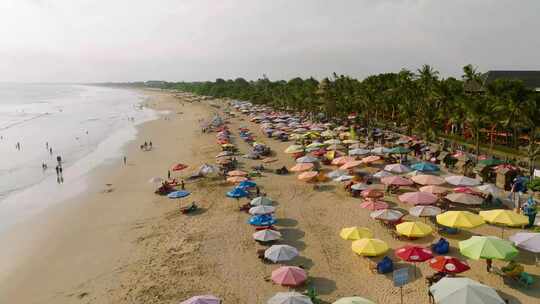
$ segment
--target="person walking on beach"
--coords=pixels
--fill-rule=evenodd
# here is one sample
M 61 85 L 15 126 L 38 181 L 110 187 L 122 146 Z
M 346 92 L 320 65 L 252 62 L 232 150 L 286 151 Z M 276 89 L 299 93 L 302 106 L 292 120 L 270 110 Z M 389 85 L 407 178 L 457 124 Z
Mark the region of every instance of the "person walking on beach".
M 125 156 L 123 156 L 123 162 L 125 166 L 127 162 L 127 157 Z
M 49 145 L 47 141 L 46 143 L 46 149 L 48 152 L 49 149 Z
M 152 141 L 149 141 L 149 147 L 151 151 L 152 148 Z
M 168 175 L 167 173 L 168 179 L 171 179 L 171 173 L 169 169 L 168 171 Z
M 492 266 L 492 259 L 486 259 L 486 269 L 488 273 L 491 272 Z
M 18 151 L 22 150 L 21 149 L 21 147 L 20 142 L 17 142 L 15 146 Z
M 49 152 L 52 157 L 53 151 L 52 146 L 51 148 L 50 146 L 49 151 Z
M 181 181 L 181 189 L 184 190 L 185 190 L 185 183 L 183 179 Z

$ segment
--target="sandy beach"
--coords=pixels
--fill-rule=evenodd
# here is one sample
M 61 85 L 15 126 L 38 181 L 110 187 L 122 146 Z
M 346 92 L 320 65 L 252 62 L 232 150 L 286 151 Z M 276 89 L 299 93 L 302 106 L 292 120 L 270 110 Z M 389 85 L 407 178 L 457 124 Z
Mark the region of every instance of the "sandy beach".
M 14 227 L 0 239 L 1 244 L 18 244 L 0 254 L 3 263 L 9 260 L 5 274 L 0 275 L 0 303 L 175 303 L 198 294 L 213 294 L 222 298 L 225 303 L 246 304 L 263 303 L 275 293 L 288 290 L 267 280 L 276 265 L 262 264 L 255 252 L 263 247 L 252 240 L 253 228 L 247 224 L 248 214 L 238 211 L 239 202 L 224 196 L 231 187 L 220 180 L 203 180 L 187 184 L 186 188 L 193 194 L 182 202 L 196 201 L 202 208 L 194 214 L 184 215 L 178 211 L 178 202 L 153 194 L 155 186 L 147 181 L 154 176 L 166 176 L 168 167 L 177 162 L 187 163 L 190 167 L 178 176 L 185 176 L 204 163 L 214 163 L 214 156 L 220 152 L 213 133 L 202 134 L 198 120 L 208 118 L 218 109 L 209 105 L 215 101 L 192 103 L 181 100 L 166 92 L 146 91 L 152 97 L 147 105 L 158 110 L 169 110 L 170 114 L 140 126 L 137 140 L 126 146 L 127 166 L 119 162 L 102 166 L 92 172 L 88 191 L 74 199 L 55 205 L 42 214 Z M 284 237 L 281 242 L 298 248 L 301 255 L 290 264 L 301 265 L 308 271 L 309 281 L 317 290 L 322 300 L 331 303 L 340 297 L 358 295 L 380 303 L 399 303 L 399 289 L 394 287 L 391 276 L 373 274 L 369 269 L 370 261 L 351 252 L 350 241 L 342 240 L 338 235 L 341 228 L 355 225 L 370 228 L 375 236 L 395 248 L 410 243 L 395 240 L 385 228 L 369 217 L 369 211 L 358 207 L 360 199 L 351 197 L 339 183 L 331 182 L 316 190 L 310 185 L 297 180 L 294 174 L 283 176 L 267 173 L 255 179 L 262 191 L 277 202 L 277 227 Z M 505 285 L 500 276 L 486 272 L 484 261 L 468 261 L 471 267 L 466 276 L 495 288 L 511 303 L 537 303 L 540 296 L 540 267 L 534 265 L 534 255 L 521 251 L 517 260 L 525 265 L 525 270 L 537 277 L 536 285 L 529 289 Z M 240 125 L 248 127 L 260 141 L 272 148 L 278 161 L 267 166 L 274 169 L 283 166 L 291 167 L 295 160 L 282 152 L 289 144 L 262 137 L 258 125 L 238 117 L 230 121 L 230 128 L 235 136 Z M 404 289 L 404 303 L 429 303 L 424 277 L 435 272 L 425 263 L 418 263 L 418 274 Z M 472 233 L 499 235 L 501 229 L 485 224 Z M 465 231 L 451 240 L 451 255 L 458 256 L 457 242 L 470 237 Z M 435 232 L 432 237 L 417 240 L 412 243 L 427 245 L 441 237 Z M 150 139 L 154 145 L 153 151 L 140 151 L 139 144 Z M 235 137 L 235 142 L 242 154 L 249 150 L 248 144 Z M 393 207 L 408 209 L 393 196 L 385 198 Z M 247 169 L 261 161 L 241 159 L 240 166 Z M 507 228 L 506 236 L 518 231 Z M 112 184 L 110 191 L 106 191 L 108 183 Z M 499 268 L 503 263 L 494 261 Z

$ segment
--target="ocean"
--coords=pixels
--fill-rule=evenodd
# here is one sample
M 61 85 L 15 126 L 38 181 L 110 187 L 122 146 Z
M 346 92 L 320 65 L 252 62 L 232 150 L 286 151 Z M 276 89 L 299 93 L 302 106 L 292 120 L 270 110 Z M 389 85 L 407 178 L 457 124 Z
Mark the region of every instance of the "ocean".
M 72 196 L 84 189 L 84 177 L 91 169 L 108 160 L 118 160 L 122 158 L 122 147 L 126 142 L 135 138 L 137 124 L 157 118 L 160 114 L 141 105 L 147 97 L 135 90 L 97 86 L 62 84 L 0 84 L 0 230 L 30 214 L 46 208 L 50 203 Z M 62 158 L 63 176 L 63 183 L 59 183 L 55 169 L 58 155 Z

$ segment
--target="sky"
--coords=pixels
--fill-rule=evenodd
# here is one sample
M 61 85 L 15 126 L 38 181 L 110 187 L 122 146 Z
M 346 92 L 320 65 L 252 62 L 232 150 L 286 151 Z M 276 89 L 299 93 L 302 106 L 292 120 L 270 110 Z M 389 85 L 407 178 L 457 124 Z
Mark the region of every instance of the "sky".
M 241 77 L 254 80 L 266 75 L 271 79 L 289 79 L 295 77 L 327 77 L 334 72 L 360 78 L 376 73 L 393 72 L 406 68 L 414 71 L 424 64 L 430 64 L 444 77 L 460 77 L 462 66 L 471 63 L 483 71 L 498 69 L 540 70 L 540 0 L 258 0 L 0 0 L 0 82 L 88 82 L 157 80 L 178 81 L 194 81 Z

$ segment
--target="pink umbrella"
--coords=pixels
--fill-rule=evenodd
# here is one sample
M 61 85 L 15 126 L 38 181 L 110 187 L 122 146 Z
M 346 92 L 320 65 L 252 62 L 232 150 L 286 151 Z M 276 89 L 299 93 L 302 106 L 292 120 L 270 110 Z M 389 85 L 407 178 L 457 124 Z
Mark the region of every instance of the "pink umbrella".
M 429 205 L 434 203 L 438 200 L 437 196 L 428 192 L 411 192 L 400 195 L 399 197 L 398 197 L 401 202 L 407 203 L 415 205 Z
M 285 286 L 292 286 L 292 287 L 301 285 L 303 283 L 307 280 L 307 275 L 305 271 L 301 268 L 294 266 L 283 266 L 273 271 L 272 270 L 271 278 L 274 283 L 279 284 Z
M 338 165 L 340 166 L 345 164 L 349 162 L 355 161 L 355 158 L 350 156 L 343 156 L 336 158 L 332 160 L 331 164 L 334 165 Z
M 422 185 L 440 185 L 445 183 L 445 180 L 439 177 L 432 175 L 423 174 L 421 175 L 417 175 L 412 177 L 411 179 L 416 183 Z
M 221 302 L 221 300 L 214 296 L 210 295 L 202 295 L 200 296 L 196 296 L 182 302 L 179 304 L 220 304 Z
M 369 157 L 365 157 L 360 160 L 364 163 L 369 163 L 377 161 L 381 159 L 381 157 L 377 156 L 367 156 Z
M 383 209 L 387 209 L 388 208 L 388 204 L 386 202 L 378 201 L 366 200 L 360 204 L 360 207 L 366 209 L 374 211 L 377 210 Z
M 387 176 L 389 177 L 382 178 L 381 181 L 383 184 L 387 185 L 406 186 L 411 185 L 414 183 L 412 181 L 403 177 L 397 176 Z
M 420 191 L 422 192 L 426 192 L 434 194 L 442 194 L 450 191 L 449 190 L 449 189 L 443 187 L 432 185 L 428 186 L 424 186 L 419 188 Z

